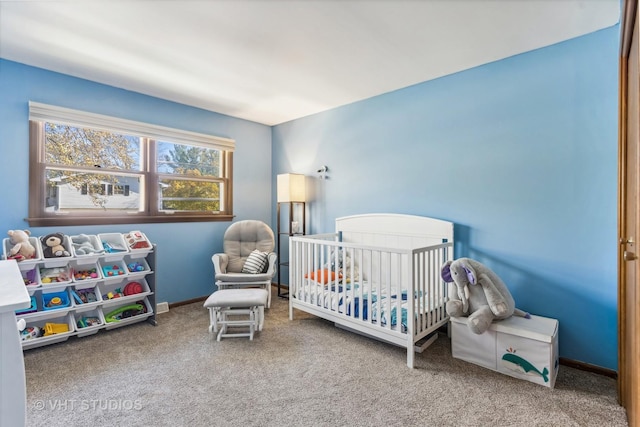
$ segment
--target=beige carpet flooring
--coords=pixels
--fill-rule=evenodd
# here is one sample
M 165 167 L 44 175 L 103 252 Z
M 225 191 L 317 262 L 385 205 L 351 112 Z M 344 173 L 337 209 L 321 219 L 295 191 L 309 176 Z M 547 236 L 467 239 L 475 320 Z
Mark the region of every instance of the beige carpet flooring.
M 452 358 L 449 339 L 444 335 L 422 354 L 417 355 L 416 370 L 407 369 L 405 350 L 335 328 L 332 324 L 299 312 L 293 321 L 288 321 L 288 300 L 273 297 L 273 308 L 266 311 L 266 328 L 252 342 L 245 338 L 229 338 L 217 343 L 208 332 L 208 314 L 200 302 L 182 306 L 158 316 L 158 326 L 140 323 L 82 338 L 71 337 L 67 342 L 24 352 L 27 382 L 27 426 L 451 426 L 627 426 L 624 410 L 617 404 L 615 379 L 562 366 L 554 389 L 519 380 Z

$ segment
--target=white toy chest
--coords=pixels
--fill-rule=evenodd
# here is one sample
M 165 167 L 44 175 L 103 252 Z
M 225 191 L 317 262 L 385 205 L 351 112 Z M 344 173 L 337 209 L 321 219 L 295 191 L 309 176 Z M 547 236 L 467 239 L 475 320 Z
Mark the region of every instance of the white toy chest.
M 453 357 L 467 361 L 507 375 L 553 388 L 556 380 L 559 365 L 558 352 L 558 330 L 559 322 L 555 319 L 532 315 L 530 319 L 513 316 L 507 319 L 499 321 L 494 321 L 488 331 L 480 335 L 472 333 L 466 324 L 467 318 L 451 318 L 451 325 L 452 353 Z

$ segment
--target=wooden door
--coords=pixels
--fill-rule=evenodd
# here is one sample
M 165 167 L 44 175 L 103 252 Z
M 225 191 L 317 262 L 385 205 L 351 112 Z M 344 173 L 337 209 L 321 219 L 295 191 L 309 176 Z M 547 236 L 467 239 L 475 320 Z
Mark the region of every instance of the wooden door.
M 638 284 L 640 269 L 637 228 L 640 223 L 639 218 L 640 210 L 638 193 L 640 173 L 640 94 L 638 12 L 638 0 L 624 0 L 621 23 L 620 96 L 619 152 L 619 267 L 619 372 L 618 387 L 620 403 L 626 408 L 630 426 L 640 426 L 640 336 L 640 291 Z

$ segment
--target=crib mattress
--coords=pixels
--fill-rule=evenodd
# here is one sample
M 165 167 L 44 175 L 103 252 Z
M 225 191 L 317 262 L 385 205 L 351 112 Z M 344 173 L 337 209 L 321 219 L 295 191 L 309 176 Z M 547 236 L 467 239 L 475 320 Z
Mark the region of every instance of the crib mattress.
M 380 318 L 380 324 L 384 326 L 390 321 L 393 328 L 398 324 L 398 305 L 401 313 L 400 322 L 403 333 L 407 328 L 408 297 L 406 289 L 399 292 L 395 287 L 387 288 L 372 287 L 367 283 L 339 284 L 325 285 L 307 279 L 305 285 L 301 286 L 295 294 L 296 298 L 302 301 L 341 313 L 351 317 L 368 321 L 371 313 L 371 321 L 377 323 Z M 417 295 L 415 299 L 420 303 L 416 315 L 443 306 L 445 302 L 444 298 L 431 295 Z

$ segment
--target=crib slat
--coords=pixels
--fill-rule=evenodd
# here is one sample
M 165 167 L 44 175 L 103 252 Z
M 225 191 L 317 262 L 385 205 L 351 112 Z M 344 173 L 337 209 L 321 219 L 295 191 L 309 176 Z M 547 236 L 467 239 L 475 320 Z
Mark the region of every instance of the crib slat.
M 396 283 L 400 293 L 398 300 L 397 298 L 396 317 L 396 329 L 401 332 L 402 331 L 403 315 L 403 307 L 404 303 L 403 298 L 403 292 L 407 292 L 410 296 L 411 286 L 407 289 L 405 284 L 409 285 L 413 284 L 409 277 L 403 277 L 408 274 L 404 265 L 407 259 L 407 255 L 405 254 L 390 253 L 390 257 L 396 259 L 392 262 L 398 266 L 395 269 L 396 277 L 392 280 Z M 407 305 L 412 302 L 412 301 L 408 295 L 407 300 Z M 412 321 L 412 317 L 407 317 L 407 319 Z
M 359 315 L 358 317 L 360 321 L 365 321 L 365 306 L 364 301 L 365 283 L 363 275 L 363 270 L 360 270 L 359 277 L 360 286 L 359 287 Z M 359 266 L 363 266 L 362 261 L 363 256 L 363 252 L 361 249 L 356 251 L 357 256 L 354 256 L 354 259 L 358 259 Z M 370 315 L 370 311 L 366 311 L 368 317 Z M 367 310 L 370 308 L 367 306 Z

